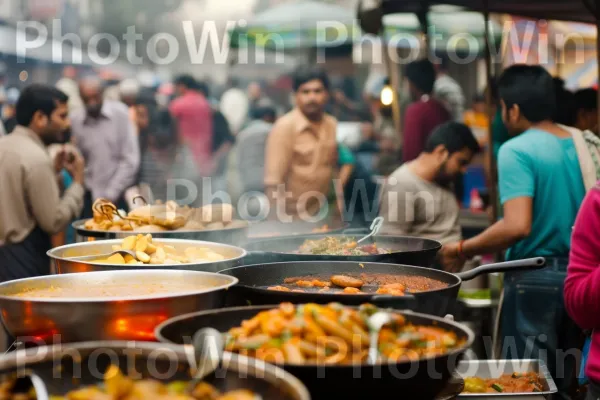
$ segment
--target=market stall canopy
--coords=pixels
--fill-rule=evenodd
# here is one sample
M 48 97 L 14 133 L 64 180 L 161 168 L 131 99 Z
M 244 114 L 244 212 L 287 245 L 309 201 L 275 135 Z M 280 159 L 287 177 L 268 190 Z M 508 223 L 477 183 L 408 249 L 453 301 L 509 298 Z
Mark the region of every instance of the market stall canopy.
M 459 11 L 453 6 L 434 6 L 427 16 L 428 28 L 431 39 L 430 43 L 432 50 L 444 52 L 459 52 L 483 54 L 485 46 L 485 23 L 483 15 L 477 12 Z M 406 13 L 384 15 L 383 20 L 386 41 L 403 48 L 411 47 L 410 43 L 418 43 L 417 40 L 408 40 L 407 34 L 417 35 L 422 33 L 422 27 L 416 14 Z M 497 46 L 501 43 L 503 33 L 502 28 L 497 22 L 490 20 L 488 25 L 491 39 Z
M 497 13 L 517 15 L 538 19 L 555 20 L 562 20 L 595 23 L 596 21 L 595 15 L 587 8 L 584 0 L 489 0 L 485 1 L 479 0 L 444 0 L 440 1 L 434 0 L 425 1 L 421 0 L 382 0 L 382 6 L 385 14 L 404 12 L 421 13 L 426 10 L 427 5 L 446 4 L 461 6 L 472 11 L 483 12 L 487 2 L 487 10 L 491 13 Z M 588 0 L 591 4 L 595 4 L 594 0 Z
M 565 87 L 570 90 L 576 90 L 581 88 L 592 87 L 598 84 L 598 65 L 596 59 L 593 59 L 586 62 L 574 71 L 566 76 L 565 81 Z
M 558 37 L 558 35 L 567 38 L 571 35 L 577 38 L 581 38 L 583 41 L 583 45 L 587 48 L 596 48 L 597 33 L 595 25 L 589 24 L 560 21 L 550 21 L 549 26 L 550 38 Z M 578 43 L 575 41 L 568 41 L 566 45 L 574 45 Z
M 332 47 L 351 44 L 360 30 L 356 25 L 355 10 L 331 4 L 315 1 L 306 0 L 292 3 L 287 3 L 268 9 L 249 20 L 245 26 L 238 26 L 230 32 L 230 47 L 235 48 L 257 46 L 281 51 L 319 47 Z

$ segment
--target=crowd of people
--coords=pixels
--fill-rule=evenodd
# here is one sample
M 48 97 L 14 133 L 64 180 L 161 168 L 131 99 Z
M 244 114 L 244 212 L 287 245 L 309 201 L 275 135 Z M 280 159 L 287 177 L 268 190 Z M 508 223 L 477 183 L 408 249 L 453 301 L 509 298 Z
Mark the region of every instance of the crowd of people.
M 542 271 L 505 274 L 502 335 L 515 341 L 512 357 L 545 358 L 562 394 L 566 399 L 574 381 L 575 358 L 558 359 L 559 352 L 580 347 L 582 329 L 594 329 L 598 325 L 597 238 L 594 231 L 600 222 L 600 141 L 598 137 L 597 92 L 592 88 L 570 93 L 541 66 L 512 65 L 488 89 L 494 109 L 489 110 L 479 93 L 468 110 L 460 85 L 448 75 L 446 69 L 423 59 L 407 64 L 404 75 L 410 89 L 404 99 L 402 132 L 395 131 L 389 107 L 383 106 L 375 93 L 366 93 L 362 102 L 350 101 L 320 67 L 301 66 L 292 77 L 292 105 L 282 109 L 261 92 L 261 86 L 254 82 L 245 91 L 233 82 L 217 101 L 207 84 L 187 75 L 176 78 L 170 87 L 142 88 L 136 81 L 124 80 L 111 95 L 98 76 L 66 76 L 57 87 L 33 84 L 3 103 L 5 137 L 0 139 L 0 281 L 49 274 L 46 252 L 74 218 L 91 217 L 93 200 L 104 198 L 127 210 L 134 195 L 141 193 L 150 200 L 184 199 L 187 193 L 172 192 L 168 182 L 175 179 L 193 182 L 200 194 L 204 189 L 228 191 L 233 165 L 243 193 L 264 193 L 268 203 L 257 201 L 254 208 L 268 207 L 270 218 L 314 216 L 336 216 L 365 227 L 378 215 L 385 217 L 384 233 L 438 239 L 443 245 L 438 267 L 457 272 L 474 256 L 503 252 L 509 261 L 544 255 L 549 267 Z M 459 219 L 461 178 L 475 157 L 490 145 L 497 161 L 501 219 L 476 237 L 463 239 Z M 359 122 L 361 139 L 352 149 L 338 140 L 339 118 Z M 600 336 L 594 334 L 587 372 L 592 382 L 600 382 Z M 363 162 L 365 153 L 376 156 L 377 162 Z M 385 183 L 379 187 L 374 175 L 385 175 Z M 487 141 L 491 115 L 492 143 Z M 190 204 L 203 204 L 202 196 Z

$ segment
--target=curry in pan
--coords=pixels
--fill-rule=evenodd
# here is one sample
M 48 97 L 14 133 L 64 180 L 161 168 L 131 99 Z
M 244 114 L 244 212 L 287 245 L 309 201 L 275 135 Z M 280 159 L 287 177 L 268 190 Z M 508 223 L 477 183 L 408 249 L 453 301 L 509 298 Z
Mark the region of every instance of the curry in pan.
M 94 285 L 86 285 L 78 286 L 74 285 L 64 286 L 52 286 L 41 288 L 27 289 L 11 296 L 23 298 L 54 299 L 68 299 L 95 298 L 102 300 L 112 298 L 132 298 L 141 296 L 162 295 L 169 295 L 196 291 L 209 288 L 213 286 L 208 283 L 203 287 L 195 283 L 175 282 L 153 283 L 147 283 L 139 284 L 128 282 L 112 282 Z
M 485 379 L 477 377 L 468 377 L 464 379 L 465 383 L 464 393 L 534 393 L 543 391 L 543 386 L 541 377 L 536 372 L 529 372 L 527 373 L 518 373 L 506 374 L 494 379 Z
M 447 284 L 433 279 L 420 276 L 403 276 L 390 274 L 376 273 L 361 273 L 363 274 L 333 275 L 329 277 L 310 276 L 286 278 L 281 285 L 267 287 L 267 289 L 276 291 L 307 293 L 314 292 L 336 294 L 375 294 L 399 296 L 403 296 L 407 293 L 415 293 L 446 288 Z
M 205 382 L 199 383 L 191 394 L 186 394 L 187 382 L 183 381 L 177 381 L 165 384 L 155 380 L 134 380 L 122 373 L 117 366 L 112 365 L 105 371 L 103 384 L 85 387 L 68 392 L 65 396 L 50 396 L 50 400 L 136 400 L 140 399 L 149 400 L 260 400 L 260 396 L 248 390 L 235 390 L 223 393 L 213 386 Z M 0 385 L 0 399 L 13 400 L 35 400 L 36 396 L 33 390 L 29 393 L 13 394 L 14 380 L 9 380 Z
M 340 238 L 336 237 L 327 237 L 313 240 L 312 239 L 306 240 L 295 253 L 301 254 L 324 255 L 351 256 L 363 256 L 383 254 L 388 254 L 392 252 L 387 249 L 380 248 L 375 244 L 371 244 L 359 245 L 354 238 L 348 237 L 344 237 Z
M 296 306 L 290 303 L 283 303 L 277 308 L 260 312 L 253 318 L 243 321 L 241 325 L 230 330 L 227 337 L 226 350 L 277 364 L 306 365 L 338 365 L 359 364 L 365 362 L 368 356 L 369 340 L 368 318 L 379 310 L 371 305 L 363 305 L 359 309 L 347 307 L 337 303 L 326 305 L 308 304 Z M 389 324 L 384 326 L 379 335 L 379 350 L 382 362 L 394 362 L 411 361 L 440 355 L 461 347 L 464 343 L 455 333 L 435 326 L 424 326 L 412 324 L 399 314 L 394 314 L 394 320 Z

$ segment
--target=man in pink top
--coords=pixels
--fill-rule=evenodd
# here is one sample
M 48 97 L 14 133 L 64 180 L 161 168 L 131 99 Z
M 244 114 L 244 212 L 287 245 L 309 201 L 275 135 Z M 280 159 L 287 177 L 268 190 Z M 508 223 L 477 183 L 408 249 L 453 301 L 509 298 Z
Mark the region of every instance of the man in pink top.
M 428 138 L 432 131 L 440 125 L 451 120 L 451 115 L 441 102 L 432 97 L 433 90 L 436 78 L 436 72 L 432 63 L 426 59 L 422 59 L 408 64 L 405 69 L 405 75 L 408 82 L 411 95 L 414 102 L 407 107 L 404 118 L 402 160 L 405 163 L 416 159 L 423 151 Z
M 204 176 L 211 176 L 214 168 L 212 157 L 212 113 L 210 105 L 207 100 L 200 92 L 196 90 L 197 85 L 195 79 L 188 75 L 184 75 L 177 78 L 174 83 L 176 92 L 178 96 L 171 104 L 169 110 L 176 122 L 180 142 L 186 144 L 192 152 L 200 173 Z
M 600 399 L 600 331 L 595 330 L 600 327 L 600 192 L 600 185 L 588 193 L 580 209 L 572 235 L 570 257 L 567 276 L 564 288 L 565 305 L 569 314 L 578 325 L 584 329 L 593 330 L 592 341 L 585 371 L 590 381 L 590 386 L 587 399 Z

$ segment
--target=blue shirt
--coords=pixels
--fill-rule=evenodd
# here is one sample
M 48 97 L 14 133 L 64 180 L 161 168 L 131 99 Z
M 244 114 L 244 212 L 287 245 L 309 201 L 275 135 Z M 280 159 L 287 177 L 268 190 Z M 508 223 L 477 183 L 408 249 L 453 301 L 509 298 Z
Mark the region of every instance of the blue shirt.
M 536 256 L 548 256 L 565 257 L 569 255 L 571 231 L 580 205 L 585 195 L 585 190 L 581 171 L 574 143 L 571 138 L 559 138 L 542 130 L 532 129 L 508 141 L 500 148 L 498 160 L 500 201 L 503 205 L 510 200 L 521 197 L 533 197 L 533 209 L 531 233 L 528 237 L 514 245 L 506 255 L 509 260 L 521 259 Z

